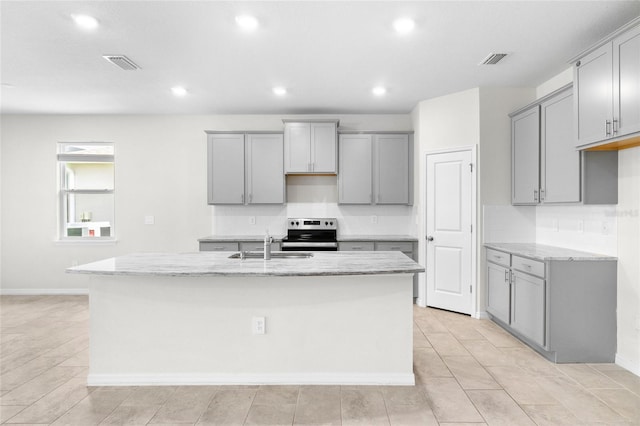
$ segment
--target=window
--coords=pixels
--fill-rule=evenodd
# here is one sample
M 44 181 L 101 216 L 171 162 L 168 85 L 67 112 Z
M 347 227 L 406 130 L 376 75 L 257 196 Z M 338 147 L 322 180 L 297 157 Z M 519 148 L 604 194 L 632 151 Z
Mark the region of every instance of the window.
M 64 142 L 58 144 L 59 183 L 60 225 L 59 235 L 61 240 L 114 240 L 114 143 L 93 142 L 81 143 L 70 143 Z

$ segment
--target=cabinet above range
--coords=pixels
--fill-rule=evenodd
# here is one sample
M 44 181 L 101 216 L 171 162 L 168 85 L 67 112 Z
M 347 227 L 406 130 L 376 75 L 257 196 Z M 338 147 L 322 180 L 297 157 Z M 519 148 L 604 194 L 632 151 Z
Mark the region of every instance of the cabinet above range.
M 284 166 L 286 174 L 337 174 L 337 128 L 340 120 L 311 120 L 307 121 L 283 119 L 284 127 Z

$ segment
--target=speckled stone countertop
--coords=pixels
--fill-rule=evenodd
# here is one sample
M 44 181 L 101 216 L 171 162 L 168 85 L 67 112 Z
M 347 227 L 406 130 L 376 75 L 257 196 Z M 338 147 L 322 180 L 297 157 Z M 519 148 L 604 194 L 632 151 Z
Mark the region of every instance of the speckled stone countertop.
M 214 235 L 208 236 L 198 239 L 199 242 L 250 242 L 264 241 L 265 234 L 261 235 Z M 282 235 L 271 235 L 274 241 L 280 242 L 284 236 Z
M 342 242 L 355 241 L 397 241 L 416 242 L 419 240 L 417 238 L 412 236 L 406 235 L 338 235 L 337 240 Z
M 401 252 L 380 251 L 378 252 L 314 252 L 311 258 L 276 258 L 266 261 L 261 258 L 255 259 L 228 259 L 233 252 L 162 253 L 136 253 L 69 268 L 65 271 L 73 273 L 107 275 L 150 276 L 318 276 L 394 274 L 425 272 L 424 268 Z
M 502 251 L 521 256 L 535 259 L 543 261 L 548 260 L 573 261 L 610 261 L 617 260 L 616 257 L 553 246 L 544 245 L 532 243 L 485 243 L 484 246 L 488 248 Z

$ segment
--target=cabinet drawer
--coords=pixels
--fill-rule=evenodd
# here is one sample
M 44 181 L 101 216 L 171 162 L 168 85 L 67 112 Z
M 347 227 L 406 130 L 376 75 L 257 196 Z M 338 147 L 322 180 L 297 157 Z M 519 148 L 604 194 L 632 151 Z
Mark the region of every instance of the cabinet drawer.
M 374 251 L 374 242 L 361 242 L 338 242 L 338 251 Z
M 200 251 L 238 251 L 238 242 L 200 242 Z
M 517 256 L 513 255 L 512 258 L 512 269 L 520 271 L 543 278 L 545 277 L 545 266 L 544 262 L 542 262 L 530 259 Z
M 510 266 L 510 254 L 486 248 L 486 256 L 488 261 L 501 265 L 508 267 Z
M 413 243 L 409 242 L 394 242 L 387 241 L 383 242 L 375 242 L 375 251 L 400 251 L 411 254 L 413 251 Z
M 255 241 L 257 242 L 240 242 L 240 251 L 264 251 L 264 242 L 260 241 L 261 242 Z M 275 242 L 271 244 L 271 251 L 280 251 L 281 247 L 279 242 Z

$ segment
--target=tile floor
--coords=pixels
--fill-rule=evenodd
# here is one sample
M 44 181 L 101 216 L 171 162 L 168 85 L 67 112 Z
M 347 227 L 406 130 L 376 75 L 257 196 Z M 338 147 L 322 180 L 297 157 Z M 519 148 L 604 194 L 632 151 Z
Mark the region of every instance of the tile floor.
M 640 378 L 613 364 L 573 364 L 555 365 L 545 360 L 491 322 L 439 310 L 414 308 L 414 367 L 418 384 L 412 387 L 364 386 L 224 386 L 170 387 L 85 387 L 88 361 L 88 299 L 82 296 L 2 296 L 0 300 L 1 315 L 0 394 L 0 423 L 13 424 L 93 425 L 100 424 L 161 425 L 207 424 L 214 425 L 443 425 L 640 425 Z

